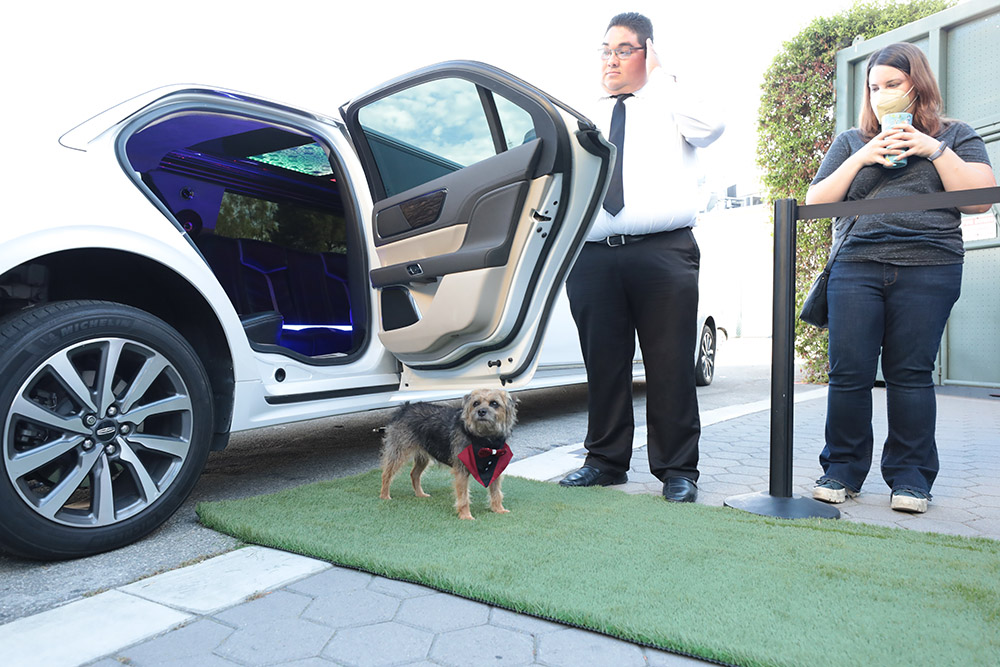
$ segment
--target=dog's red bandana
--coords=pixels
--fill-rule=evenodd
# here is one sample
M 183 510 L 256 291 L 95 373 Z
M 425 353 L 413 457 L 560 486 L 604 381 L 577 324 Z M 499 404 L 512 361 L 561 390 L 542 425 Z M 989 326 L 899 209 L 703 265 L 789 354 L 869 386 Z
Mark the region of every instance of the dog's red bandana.
M 512 458 L 512 451 L 505 442 L 500 449 L 481 447 L 471 444 L 461 451 L 458 456 L 459 460 L 463 463 L 473 477 L 484 487 L 488 487 L 494 479 L 498 478 Z

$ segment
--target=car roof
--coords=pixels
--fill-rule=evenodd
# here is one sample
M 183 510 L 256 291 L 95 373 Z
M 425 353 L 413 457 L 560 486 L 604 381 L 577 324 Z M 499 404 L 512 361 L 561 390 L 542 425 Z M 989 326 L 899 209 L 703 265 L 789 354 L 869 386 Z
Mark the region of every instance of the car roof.
M 196 84 L 172 84 L 153 89 L 126 100 L 98 114 L 78 125 L 61 136 L 58 142 L 65 147 L 86 152 L 88 144 L 101 134 L 147 107 L 167 97 L 189 95 L 212 96 L 237 100 L 297 114 L 323 122 L 342 125 L 341 119 L 288 106 L 278 102 L 223 88 Z

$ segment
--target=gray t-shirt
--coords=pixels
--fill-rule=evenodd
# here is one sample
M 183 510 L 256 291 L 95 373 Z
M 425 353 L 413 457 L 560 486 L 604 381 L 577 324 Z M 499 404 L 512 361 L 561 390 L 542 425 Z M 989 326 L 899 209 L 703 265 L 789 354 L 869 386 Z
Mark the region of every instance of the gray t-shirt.
M 836 258 L 843 261 L 875 261 L 899 265 L 937 265 L 962 263 L 964 254 L 963 241 L 960 227 L 961 215 L 956 207 L 924 211 L 863 215 L 856 222 L 850 235 Z M 846 196 L 846 201 L 861 200 L 876 187 L 883 177 L 887 179 L 873 199 L 942 192 L 944 188 L 934 165 L 925 158 L 909 156 L 907 166 L 897 169 L 887 169 L 879 165 L 869 165 L 862 168 L 855 177 Z M 945 142 L 963 161 L 990 164 L 983 140 L 970 126 L 962 122 L 952 121 L 936 138 Z M 852 129 L 837 135 L 812 182 L 817 183 L 830 175 L 851 155 L 868 143 L 858 129 Z M 846 229 L 849 218 L 836 221 L 834 234 L 838 236 Z

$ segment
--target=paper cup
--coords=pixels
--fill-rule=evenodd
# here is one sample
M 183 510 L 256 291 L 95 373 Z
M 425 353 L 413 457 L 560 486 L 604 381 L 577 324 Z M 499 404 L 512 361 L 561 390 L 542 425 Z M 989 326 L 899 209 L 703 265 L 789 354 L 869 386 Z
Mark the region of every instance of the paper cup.
M 890 129 L 892 126 L 900 124 L 911 124 L 913 116 L 908 112 L 900 112 L 896 113 L 887 114 L 881 118 L 881 129 L 884 131 Z M 893 163 L 892 166 L 882 165 L 886 168 L 900 168 L 906 166 L 907 162 L 907 158 L 898 159 L 893 155 L 887 155 L 886 158 Z

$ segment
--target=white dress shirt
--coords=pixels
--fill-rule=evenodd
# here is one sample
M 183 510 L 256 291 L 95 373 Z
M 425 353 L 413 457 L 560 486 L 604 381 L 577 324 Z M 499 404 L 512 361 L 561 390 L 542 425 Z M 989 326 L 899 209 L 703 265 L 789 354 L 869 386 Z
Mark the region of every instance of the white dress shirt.
M 624 207 L 615 217 L 601 208 L 587 239 L 594 242 L 616 234 L 642 235 L 693 226 L 704 199 L 699 192 L 695 148 L 708 146 L 722 134 L 724 126 L 707 107 L 658 66 L 650 74 L 645 85 L 624 102 L 626 111 L 623 172 Z M 606 95 L 598 101 L 590 116 L 605 136 L 609 136 L 611 117 L 616 99 Z

